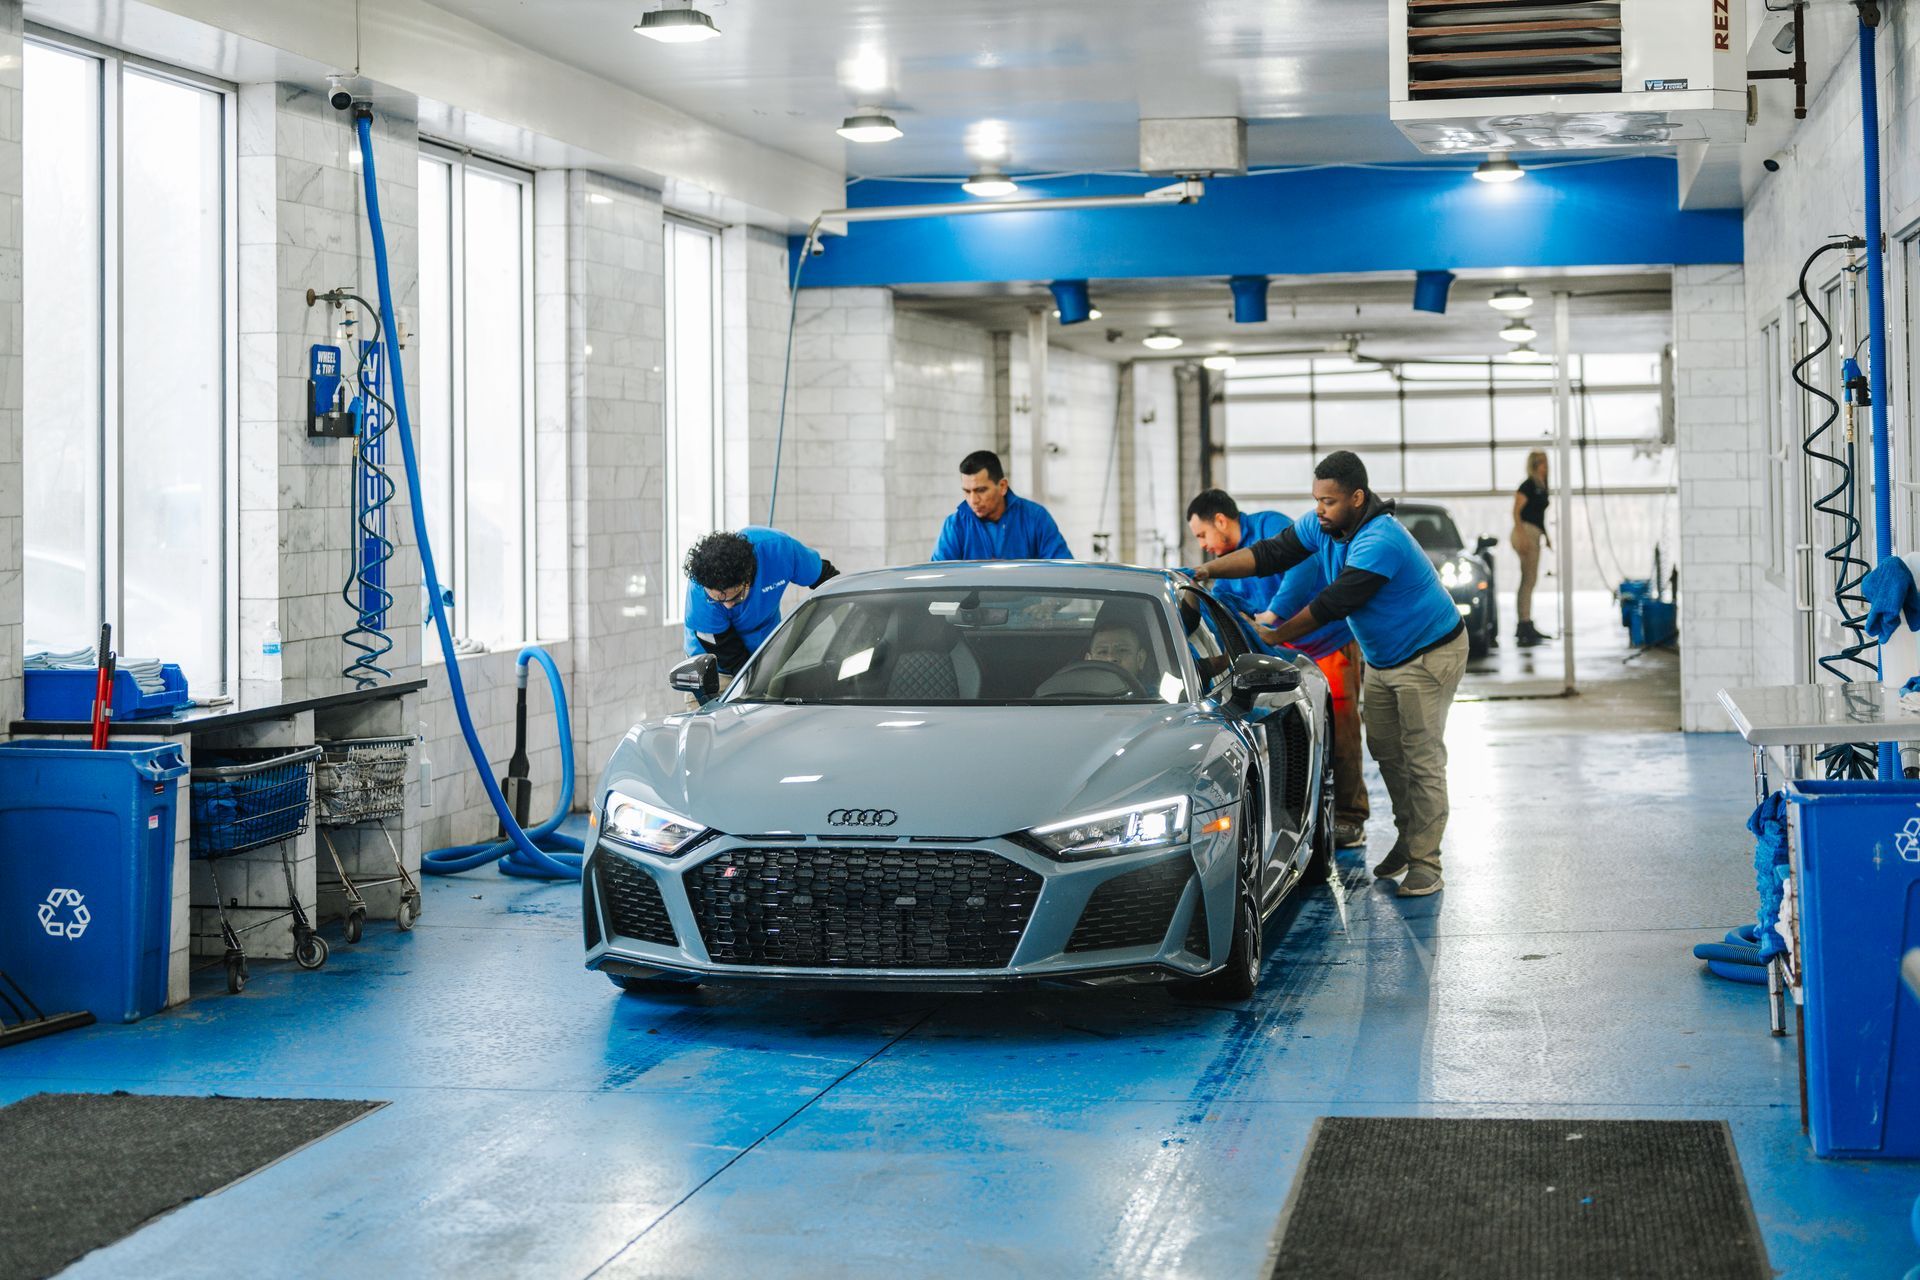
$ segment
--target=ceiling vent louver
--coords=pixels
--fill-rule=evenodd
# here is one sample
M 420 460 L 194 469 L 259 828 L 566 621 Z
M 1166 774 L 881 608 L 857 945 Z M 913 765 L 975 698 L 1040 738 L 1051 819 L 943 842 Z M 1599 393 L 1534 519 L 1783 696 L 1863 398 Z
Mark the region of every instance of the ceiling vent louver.
M 1745 137 L 1745 0 L 1390 0 L 1391 114 L 1400 129 L 1426 153 L 1571 150 L 1732 141 Z

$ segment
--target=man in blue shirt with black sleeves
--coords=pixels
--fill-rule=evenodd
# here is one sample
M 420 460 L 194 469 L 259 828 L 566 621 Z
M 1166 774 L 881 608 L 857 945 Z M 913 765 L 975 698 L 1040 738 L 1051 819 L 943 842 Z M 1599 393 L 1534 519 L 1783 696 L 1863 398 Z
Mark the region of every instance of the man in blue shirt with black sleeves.
M 751 525 L 737 532 L 718 531 L 704 536 L 689 550 L 684 567 L 689 580 L 685 614 L 685 652 L 690 656 L 713 653 L 722 676 L 731 679 L 781 622 L 781 603 L 788 585 L 816 588 L 839 573 L 836 568 L 816 552 L 781 530 Z
M 1332 695 L 1336 848 L 1364 847 L 1370 807 L 1362 763 L 1360 685 L 1363 664 L 1347 622 L 1336 621 L 1287 645 L 1313 659 L 1328 679 Z M 1251 544 L 1278 536 L 1296 521 L 1274 511 L 1243 511 L 1227 492 L 1211 488 L 1194 497 L 1187 509 L 1189 528 L 1206 558 L 1216 559 Z M 1260 624 L 1270 625 L 1294 615 L 1329 584 L 1320 563 L 1310 559 L 1281 574 L 1211 582 L 1212 593 Z
M 964 500 L 943 525 L 931 558 L 933 562 L 964 560 L 1074 559 L 1047 508 L 1012 493 L 999 456 L 985 449 L 967 455 L 960 464 Z
M 1448 819 L 1446 721 L 1468 658 L 1465 628 L 1454 603 L 1424 552 L 1370 488 L 1364 463 L 1352 452 L 1336 451 L 1314 468 L 1315 511 L 1275 537 L 1245 547 L 1195 570 L 1197 580 L 1235 579 L 1283 572 L 1311 559 L 1320 561 L 1330 583 L 1302 609 L 1259 633 L 1271 644 L 1289 643 L 1342 619 L 1352 628 L 1366 661 L 1362 711 L 1369 746 L 1392 798 L 1397 839 L 1387 858 L 1373 869 L 1376 877 L 1406 876 L 1398 890 L 1404 897 L 1431 894 L 1442 888 L 1440 847 Z

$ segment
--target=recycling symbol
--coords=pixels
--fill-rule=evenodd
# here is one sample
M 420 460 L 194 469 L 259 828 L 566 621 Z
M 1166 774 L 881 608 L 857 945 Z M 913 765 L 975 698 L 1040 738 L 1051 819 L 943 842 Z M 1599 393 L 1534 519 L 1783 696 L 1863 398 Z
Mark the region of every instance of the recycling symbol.
M 90 925 L 91 915 L 79 891 L 65 888 L 53 888 L 45 901 L 37 906 L 37 915 L 42 928 L 49 936 L 77 941 Z
M 1920 815 L 1908 819 L 1900 831 L 1895 834 L 1896 849 L 1902 859 L 1909 862 L 1920 862 Z

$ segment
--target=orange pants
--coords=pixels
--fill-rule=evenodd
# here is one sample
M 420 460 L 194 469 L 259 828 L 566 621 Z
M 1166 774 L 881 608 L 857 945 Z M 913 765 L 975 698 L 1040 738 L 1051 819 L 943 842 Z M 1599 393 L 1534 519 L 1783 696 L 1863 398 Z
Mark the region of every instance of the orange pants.
M 1357 642 L 1351 642 L 1343 650 L 1318 660 L 1317 664 L 1330 682 L 1332 698 L 1334 784 L 1336 821 L 1364 823 L 1370 815 L 1370 803 L 1363 773 L 1363 752 L 1360 701 L 1364 664 Z

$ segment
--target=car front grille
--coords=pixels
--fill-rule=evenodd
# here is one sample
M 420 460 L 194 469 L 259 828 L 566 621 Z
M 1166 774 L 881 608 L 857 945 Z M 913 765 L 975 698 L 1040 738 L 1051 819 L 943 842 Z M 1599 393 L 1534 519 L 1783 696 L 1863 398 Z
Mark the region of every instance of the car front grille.
M 678 940 L 659 887 L 652 877 L 639 867 L 617 856 L 603 856 L 595 861 L 596 874 L 606 926 L 611 934 L 657 945 L 678 946 Z
M 943 848 L 744 848 L 725 851 L 685 873 L 685 885 L 708 955 L 714 963 L 837 969 L 987 969 L 1007 966 L 1038 899 L 1043 877 L 1016 863 L 987 851 Z
M 1173 912 L 1194 868 L 1184 856 L 1111 878 L 1095 889 L 1065 948 L 1070 953 L 1157 944 L 1166 936 Z

